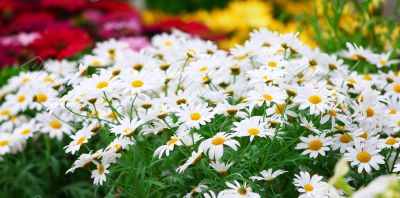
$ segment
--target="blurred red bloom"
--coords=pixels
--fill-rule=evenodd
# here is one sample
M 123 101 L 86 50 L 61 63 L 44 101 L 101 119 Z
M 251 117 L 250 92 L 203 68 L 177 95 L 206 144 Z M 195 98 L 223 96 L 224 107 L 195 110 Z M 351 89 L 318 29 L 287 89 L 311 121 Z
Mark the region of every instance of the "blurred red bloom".
M 91 44 L 91 40 L 88 34 L 84 31 L 80 29 L 64 27 L 50 28 L 45 30 L 41 33 L 41 37 L 32 44 L 32 48 L 35 54 L 43 59 L 46 58 L 52 58 L 61 59 L 71 57 L 77 54 L 82 51 Z
M 40 31 L 47 27 L 51 26 L 51 25 L 55 24 L 56 19 L 54 15 L 52 13 L 44 11 L 41 11 L 37 12 L 28 12 L 22 13 L 16 16 L 12 21 L 9 26 L 7 26 L 6 30 L 2 30 L 9 33 L 18 33 L 22 31 Z
M 68 11 L 74 11 L 85 7 L 85 6 L 88 1 L 86 0 L 47 0 L 41 0 L 40 2 L 41 6 L 45 7 L 56 8 L 66 9 Z

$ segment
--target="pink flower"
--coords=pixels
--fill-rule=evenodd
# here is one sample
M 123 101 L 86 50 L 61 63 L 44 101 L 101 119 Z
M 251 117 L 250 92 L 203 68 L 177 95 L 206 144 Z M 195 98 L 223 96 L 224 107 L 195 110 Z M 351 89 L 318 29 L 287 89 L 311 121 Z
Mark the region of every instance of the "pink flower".
M 122 41 L 127 42 L 132 50 L 139 51 L 144 48 L 150 45 L 148 38 L 144 37 L 124 37 L 119 40 Z

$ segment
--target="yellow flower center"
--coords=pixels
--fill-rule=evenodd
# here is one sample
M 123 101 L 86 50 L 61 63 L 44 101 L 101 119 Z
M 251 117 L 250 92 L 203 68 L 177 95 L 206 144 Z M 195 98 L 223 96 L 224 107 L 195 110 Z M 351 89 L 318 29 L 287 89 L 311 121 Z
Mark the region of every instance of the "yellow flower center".
M 311 95 L 308 99 L 310 103 L 315 104 L 315 105 L 318 104 L 322 102 L 322 98 L 320 96 L 316 95 Z
M 387 61 L 382 59 L 381 59 L 379 63 L 383 66 L 386 66 L 387 65 Z
M 260 130 L 256 128 L 250 128 L 250 130 L 249 128 L 247 132 L 251 135 L 258 135 L 260 132 Z
M 60 129 L 62 126 L 61 122 L 56 120 L 54 120 L 50 122 L 50 127 L 54 129 Z
M 1 141 L 0 142 L 0 147 L 8 146 L 9 145 L 9 141 L 7 140 L 3 140 Z
M 21 135 L 26 135 L 30 133 L 32 131 L 29 129 L 23 129 L 25 130 L 21 131 Z
M 263 74 L 262 79 L 266 81 L 267 79 L 268 81 L 268 75 L 264 75 Z
M 96 86 L 97 89 L 102 89 L 108 87 L 109 83 L 108 82 L 102 81 L 103 82 L 99 82 Z
M 374 109 L 372 107 L 368 107 L 366 111 L 367 117 L 373 117 L 374 115 Z
M 333 110 L 328 110 L 328 114 L 332 117 L 336 117 L 337 113 Z
M 225 139 L 223 137 L 219 136 L 217 137 L 216 137 L 212 140 L 212 144 L 215 145 L 220 145 L 224 143 L 225 141 Z
M 269 94 L 263 94 L 263 98 L 266 100 L 270 101 L 274 98 Z
M 339 139 L 340 142 L 345 143 L 350 143 L 348 142 L 352 141 L 352 137 L 350 135 L 346 134 L 342 134 Z
M 84 136 L 80 138 L 77 140 L 77 145 L 79 145 L 83 144 L 86 139 L 86 136 Z
M 28 77 L 24 77 L 22 80 L 23 83 L 28 83 L 30 80 L 30 78 Z
M 305 190 L 308 192 L 314 191 L 312 190 L 314 189 L 312 185 L 308 184 L 307 184 L 303 186 L 304 190 Z
M 367 152 L 364 151 L 360 152 L 357 156 L 357 158 L 360 162 L 365 163 L 369 162 L 371 158 L 371 155 Z
M 48 76 L 46 76 L 43 80 L 44 82 L 49 83 L 53 82 L 54 80 L 52 77 Z
M 169 47 L 173 44 L 171 41 L 165 41 L 164 44 L 164 46 Z
M 199 71 L 202 72 L 209 70 L 208 69 L 208 67 L 206 66 L 204 66 L 200 68 Z
M 98 169 L 99 176 L 100 174 L 101 176 L 104 172 L 104 166 L 102 165 L 100 165 Z
M 179 139 L 178 137 L 172 137 L 167 143 L 168 146 L 175 144 Z
M 24 102 L 26 99 L 27 98 L 23 95 L 21 95 L 17 98 L 17 102 L 20 103 Z
M 395 83 L 397 84 L 394 84 L 393 89 L 393 91 L 397 92 L 395 93 L 400 93 L 400 84 L 399 83 Z
M 365 74 L 363 77 L 363 79 L 368 81 L 372 80 L 372 78 L 369 74 Z
M 308 143 L 308 148 L 313 151 L 317 151 L 322 148 L 323 144 L 320 140 L 313 140 Z
M 190 119 L 194 121 L 196 121 L 200 119 L 201 118 L 201 114 L 197 112 L 190 114 Z
M 6 109 L 4 111 L 3 109 L 0 113 L 1 116 L 9 116 L 11 114 L 10 110 Z
M 349 79 L 347 80 L 348 84 L 349 84 L 353 85 L 357 83 L 356 82 L 354 79 Z
M 268 66 L 273 67 L 277 67 L 278 63 L 274 61 L 270 61 L 269 63 L 268 61 Z
M 101 66 L 101 65 L 100 61 L 96 60 L 94 60 L 93 59 L 92 64 L 93 67 L 97 67 Z
M 36 101 L 40 103 L 46 102 L 47 100 L 47 95 L 46 95 L 42 93 L 38 94 L 36 96 Z
M 115 58 L 116 52 L 114 49 L 110 49 L 108 50 L 110 58 L 113 58 L 111 59 Z
M 389 112 L 389 114 L 393 114 L 392 115 L 397 113 L 397 110 L 395 109 L 391 109 Z
M 132 87 L 137 88 L 139 88 L 143 86 L 144 82 L 141 80 L 135 80 L 131 83 Z
M 238 188 L 237 192 L 241 195 L 246 195 L 247 193 L 247 191 L 245 187 L 242 187 Z
M 389 145 L 393 145 L 397 143 L 399 141 L 395 138 L 391 137 L 387 139 L 385 143 Z
M 275 112 L 276 114 L 280 114 L 284 111 L 285 107 L 285 104 L 284 103 L 282 104 L 277 105 L 276 109 L 275 107 Z
M 366 139 L 368 138 L 368 134 L 365 132 L 361 134 L 357 137 L 360 137 Z

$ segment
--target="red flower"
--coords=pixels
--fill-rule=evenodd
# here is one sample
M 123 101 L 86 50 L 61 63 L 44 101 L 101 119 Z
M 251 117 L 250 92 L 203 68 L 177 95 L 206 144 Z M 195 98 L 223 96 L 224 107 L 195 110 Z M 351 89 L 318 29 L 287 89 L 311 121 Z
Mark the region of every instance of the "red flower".
M 40 31 L 47 27 L 48 27 L 54 24 L 56 20 L 55 16 L 50 12 L 42 11 L 38 11 L 36 12 L 23 12 L 18 15 L 12 19 L 11 23 L 7 26 L 6 30 L 3 30 L 2 33 L 18 33 L 23 31 L 25 32 L 36 31 Z
M 56 8 L 67 9 L 65 10 L 71 11 L 75 11 L 79 9 L 83 8 L 86 6 L 87 0 L 41 0 L 40 2 L 42 7 Z
M 80 29 L 76 29 L 67 27 L 59 27 L 57 28 L 49 28 L 43 31 L 40 38 L 36 40 L 33 44 L 33 50 L 35 54 L 43 59 L 48 58 L 52 58 L 61 59 L 71 57 L 77 54 L 82 51 L 91 44 L 91 40 L 86 32 Z

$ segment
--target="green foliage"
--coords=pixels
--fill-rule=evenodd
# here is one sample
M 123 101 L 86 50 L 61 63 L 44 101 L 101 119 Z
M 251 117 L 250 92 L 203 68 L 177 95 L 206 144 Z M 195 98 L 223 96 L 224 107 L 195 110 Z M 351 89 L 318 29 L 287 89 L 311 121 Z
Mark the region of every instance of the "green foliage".
M 51 139 L 47 136 L 41 135 L 37 140 L 28 142 L 24 151 L 16 154 L 6 155 L 0 165 L 0 184 L 1 188 L 0 193 L 0 197 L 14 197 L 18 194 L 18 197 L 33 197 L 37 196 L 46 197 L 96 197 L 95 188 L 89 179 L 90 177 L 89 171 L 83 170 L 78 170 L 73 174 L 65 174 L 67 170 L 71 167 L 73 160 L 69 156 L 65 154 L 63 148 L 69 140 L 66 138 L 62 141 Z M 100 195 L 101 191 L 96 193 Z
M 202 9 L 209 10 L 216 7 L 220 7 L 221 8 L 225 6 L 230 0 L 175 0 L 171 1 L 159 0 L 146 0 L 146 2 L 148 6 L 148 8 L 152 9 L 156 9 L 171 13 L 188 12 L 190 12 Z

